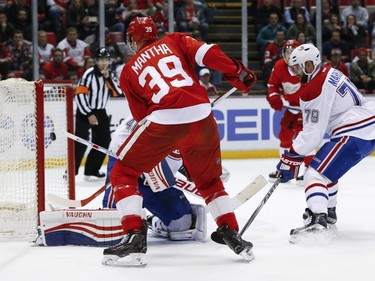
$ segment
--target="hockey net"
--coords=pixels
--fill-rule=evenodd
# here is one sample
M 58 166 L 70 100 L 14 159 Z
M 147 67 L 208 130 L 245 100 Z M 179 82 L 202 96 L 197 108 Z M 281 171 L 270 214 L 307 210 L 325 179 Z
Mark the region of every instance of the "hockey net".
M 50 192 L 69 198 L 74 198 L 74 155 L 73 144 L 65 137 L 65 131 L 73 132 L 73 91 L 70 83 L 45 83 L 41 81 L 31 82 L 21 79 L 10 79 L 0 82 L 0 237 L 8 236 L 21 237 L 36 235 L 39 213 L 48 208 L 44 195 Z

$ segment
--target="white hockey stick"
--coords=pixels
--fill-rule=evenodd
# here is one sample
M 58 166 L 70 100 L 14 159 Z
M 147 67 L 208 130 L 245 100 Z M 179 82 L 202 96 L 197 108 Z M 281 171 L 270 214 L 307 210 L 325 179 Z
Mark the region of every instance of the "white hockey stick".
M 211 103 L 211 107 L 214 107 L 219 103 L 225 99 L 237 90 L 237 89 L 238 88 L 234 87 L 228 91 L 224 94 L 217 98 L 212 102 Z
M 106 187 L 106 185 L 104 185 L 94 193 L 88 197 L 81 200 L 75 200 L 61 197 L 55 194 L 49 193 L 47 195 L 47 199 L 52 203 L 61 206 L 72 208 L 77 208 L 85 206 L 92 201 L 97 197 L 103 192 L 105 191 Z
M 231 202 L 233 209 L 235 209 L 241 206 L 265 186 L 268 184 L 267 180 L 261 175 L 259 175 L 242 190 L 235 196 L 231 198 Z M 69 207 L 73 207 L 77 208 L 82 207 L 86 205 L 92 201 L 98 196 L 106 189 L 106 185 L 104 185 L 90 196 L 84 199 L 80 200 L 75 200 L 61 197 L 57 195 L 51 193 L 47 194 L 47 199 L 52 203 L 56 204 L 60 206 Z M 180 178 L 176 178 L 176 183 L 173 187 L 193 195 L 202 199 L 194 183 Z
M 261 175 L 260 175 L 252 181 L 243 189 L 235 196 L 230 198 L 233 209 L 234 210 L 241 206 L 253 196 L 260 190 L 267 185 L 268 181 Z M 173 187 L 193 195 L 202 199 L 194 183 L 180 178 L 176 178 L 176 183 Z

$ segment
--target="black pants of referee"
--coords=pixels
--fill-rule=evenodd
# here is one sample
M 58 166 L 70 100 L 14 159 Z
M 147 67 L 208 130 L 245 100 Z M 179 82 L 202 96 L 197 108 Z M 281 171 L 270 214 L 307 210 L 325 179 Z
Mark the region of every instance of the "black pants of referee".
M 75 130 L 75 134 L 80 137 L 86 140 L 89 140 L 89 132 L 91 128 L 91 141 L 96 144 L 105 148 L 108 148 L 111 139 L 110 130 L 110 121 L 105 109 L 101 109 L 93 111 L 93 113 L 96 117 L 98 121 L 98 125 L 90 125 L 89 121 L 87 116 L 82 114 L 77 110 L 76 115 Z M 97 174 L 101 167 L 103 162 L 106 155 L 103 153 L 93 149 L 92 148 L 88 155 L 85 166 L 84 175 L 93 175 Z M 75 171 L 78 175 L 79 168 L 83 157 L 87 148 L 87 146 L 77 142 L 75 142 Z

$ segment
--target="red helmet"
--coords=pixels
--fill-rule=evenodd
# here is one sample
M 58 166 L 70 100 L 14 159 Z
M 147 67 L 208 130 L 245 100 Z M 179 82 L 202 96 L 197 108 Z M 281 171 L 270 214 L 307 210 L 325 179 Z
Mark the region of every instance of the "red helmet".
M 284 42 L 283 46 L 283 50 L 284 52 L 286 48 L 290 48 L 294 49 L 299 46 L 300 46 L 300 42 L 296 40 L 288 40 Z
M 146 17 L 135 17 L 130 23 L 127 30 L 127 39 L 128 43 L 134 42 L 145 41 L 156 41 L 157 29 L 155 24 L 150 16 Z
M 289 57 L 292 51 L 299 46 L 300 46 L 300 42 L 296 40 L 288 40 L 284 42 L 282 50 L 282 54 L 286 63 L 288 63 Z

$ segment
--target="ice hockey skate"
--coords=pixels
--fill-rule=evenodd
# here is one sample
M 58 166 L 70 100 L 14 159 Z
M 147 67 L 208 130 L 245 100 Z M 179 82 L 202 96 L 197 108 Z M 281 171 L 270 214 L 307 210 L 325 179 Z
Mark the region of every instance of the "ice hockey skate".
M 326 213 L 315 214 L 307 207 L 303 215 L 304 222 L 305 226 L 291 230 L 289 242 L 293 244 L 297 243 L 306 242 L 317 243 L 321 244 L 322 243 L 326 243 L 336 237 L 335 228 L 331 228 L 328 222 L 328 217 Z
M 147 261 L 145 259 L 145 255 L 147 251 L 147 228 L 146 231 L 141 232 L 136 230 L 135 231 L 131 231 L 122 239 L 120 243 L 106 249 L 104 249 L 103 254 L 104 256 L 102 262 L 103 265 L 122 266 L 143 266 L 147 265 Z
M 230 230 L 228 225 L 226 224 L 221 225 L 216 231 L 212 233 L 211 238 L 214 241 L 220 244 L 225 244 L 229 246 L 235 253 L 242 256 L 245 260 L 249 262 L 254 259 L 254 256 L 252 251 L 253 245 L 251 242 L 246 241 L 242 239 L 238 232 L 234 230 Z
M 84 180 L 88 182 L 93 181 L 99 181 L 104 180 L 106 175 L 105 173 L 100 171 L 96 171 L 96 172 L 89 173 L 85 173 L 84 178 Z
M 330 207 L 332 208 L 328 208 L 327 221 L 327 226 L 328 228 L 332 228 L 333 226 L 337 221 L 336 207 Z M 308 208 L 306 208 L 304 213 L 302 217 L 304 221 L 306 221 L 312 213 L 310 209 Z

